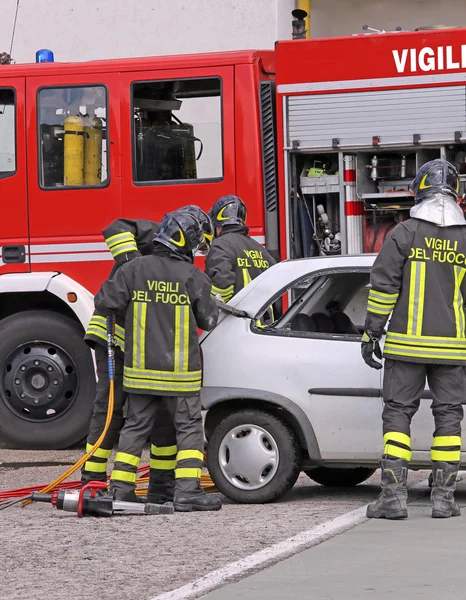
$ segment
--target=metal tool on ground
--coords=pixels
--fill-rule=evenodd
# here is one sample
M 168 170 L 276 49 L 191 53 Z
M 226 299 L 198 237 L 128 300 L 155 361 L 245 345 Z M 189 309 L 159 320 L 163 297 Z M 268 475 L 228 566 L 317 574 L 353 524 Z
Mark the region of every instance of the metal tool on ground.
M 113 499 L 111 496 L 100 495 L 107 487 L 105 482 L 90 482 L 84 486 L 79 490 L 61 489 L 49 494 L 43 494 L 39 492 L 33 492 L 32 497 L 32 501 L 51 503 L 54 506 L 59 510 L 76 513 L 79 518 L 85 516 L 106 517 L 110 517 L 114 515 L 135 515 L 142 514 L 147 515 L 170 514 L 174 514 L 174 508 L 172 503 L 160 504 L 162 505 L 140 502 L 127 502 Z

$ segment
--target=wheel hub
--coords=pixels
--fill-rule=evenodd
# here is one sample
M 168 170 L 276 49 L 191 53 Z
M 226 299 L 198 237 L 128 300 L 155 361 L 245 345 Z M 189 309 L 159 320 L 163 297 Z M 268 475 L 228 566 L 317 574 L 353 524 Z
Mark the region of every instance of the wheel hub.
M 15 413 L 25 419 L 37 421 L 48 420 L 57 416 L 68 410 L 75 400 L 77 393 L 77 370 L 73 361 L 66 351 L 54 344 L 36 341 L 18 346 L 7 356 L 2 366 L 1 386 L 6 405 Z
M 257 490 L 268 484 L 273 478 L 278 468 L 279 462 L 279 452 L 277 443 L 268 431 L 257 425 L 246 424 L 233 428 L 223 439 L 219 448 L 219 464 L 222 472 L 226 479 L 235 487 L 244 490 Z

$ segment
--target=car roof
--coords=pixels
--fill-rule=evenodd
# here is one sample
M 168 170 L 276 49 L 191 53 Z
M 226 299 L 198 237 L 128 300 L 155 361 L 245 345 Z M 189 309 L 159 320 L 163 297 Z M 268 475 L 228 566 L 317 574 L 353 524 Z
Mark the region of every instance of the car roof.
M 252 316 L 256 314 L 266 300 L 294 281 L 314 272 L 344 268 L 347 269 L 356 268 L 370 269 L 375 259 L 376 253 L 368 254 L 336 256 L 324 256 L 285 260 L 274 265 L 255 279 L 232 298 L 229 304 L 247 312 Z

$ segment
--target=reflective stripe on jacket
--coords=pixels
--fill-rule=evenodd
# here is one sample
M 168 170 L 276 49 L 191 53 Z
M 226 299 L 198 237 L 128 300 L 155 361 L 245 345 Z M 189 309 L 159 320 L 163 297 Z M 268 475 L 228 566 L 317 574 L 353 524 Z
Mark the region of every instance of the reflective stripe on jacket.
M 398 224 L 384 244 L 374 263 L 371 273 L 371 289 L 369 293 L 365 330 L 381 331 L 392 313 L 384 346 L 384 357 L 415 362 L 466 364 L 466 326 L 464 304 L 466 293 L 466 227 L 460 226 L 440 227 L 430 222 L 413 218 L 405 222 Z M 368 339 L 365 333 L 364 340 Z
M 115 261 L 109 277 L 112 278 L 119 267 L 126 262 L 139 256 L 148 254 L 154 250 L 153 240 L 160 227 L 158 223 L 146 220 L 117 219 L 104 229 L 102 233 Z M 107 340 L 106 321 L 104 317 L 95 311 L 86 330 L 84 339 L 91 348 L 96 343 L 106 346 Z M 116 348 L 124 352 L 124 319 L 116 315 L 115 342 Z
M 213 240 L 211 249 L 206 259 L 205 271 L 212 281 L 212 294 L 220 296 L 224 302 L 228 302 L 234 295 L 264 271 L 275 263 L 273 257 L 255 240 L 249 237 L 247 227 L 238 225 L 224 226 L 219 236 Z
M 124 390 L 135 393 L 150 393 L 158 395 L 193 395 L 199 392 L 201 385 L 201 366 L 198 336 L 198 328 L 208 331 L 217 323 L 218 310 L 211 295 L 211 283 L 206 275 L 190 262 L 159 248 L 153 255 L 138 258 L 122 266 L 111 280 L 105 281 L 95 299 L 96 308 L 101 314 L 126 313 L 125 332 Z

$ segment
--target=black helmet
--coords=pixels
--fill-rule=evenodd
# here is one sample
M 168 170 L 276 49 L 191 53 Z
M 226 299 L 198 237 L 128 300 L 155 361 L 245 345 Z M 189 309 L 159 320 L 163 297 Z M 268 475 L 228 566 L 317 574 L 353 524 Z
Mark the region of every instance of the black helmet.
M 419 203 L 427 196 L 437 192 L 444 192 L 453 196 L 457 200 L 459 191 L 459 175 L 457 170 L 454 165 L 442 159 L 435 159 L 424 164 L 418 171 L 411 185 L 411 189 L 414 193 L 415 199 L 415 204 Z
M 229 194 L 218 199 L 209 212 L 209 214 L 215 226 L 220 227 L 227 225 L 231 225 L 238 224 L 243 226 L 246 220 L 247 210 L 245 204 L 239 197 Z
M 204 233 L 199 222 L 194 216 L 187 212 L 174 211 L 165 215 L 161 223 L 159 233 L 154 237 L 154 242 L 162 244 L 174 252 L 181 255 L 193 257 L 204 241 Z
M 202 228 L 204 235 L 204 240 L 199 249 L 199 252 L 204 255 L 207 255 L 210 250 L 211 245 L 214 235 L 214 228 L 211 219 L 208 214 L 196 205 L 188 205 L 178 209 L 181 212 L 186 212 L 190 214 L 196 218 L 199 222 Z

